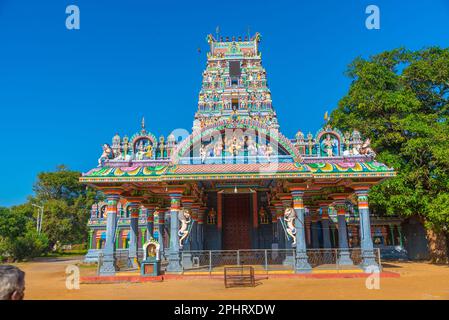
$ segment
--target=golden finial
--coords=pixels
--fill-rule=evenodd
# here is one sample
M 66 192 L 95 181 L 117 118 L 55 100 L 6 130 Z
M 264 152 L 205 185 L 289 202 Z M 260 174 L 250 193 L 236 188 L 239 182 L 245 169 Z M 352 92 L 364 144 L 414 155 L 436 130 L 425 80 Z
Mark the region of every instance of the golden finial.
M 329 117 L 328 112 L 327 110 L 324 115 L 324 119 L 327 123 L 329 121 Z

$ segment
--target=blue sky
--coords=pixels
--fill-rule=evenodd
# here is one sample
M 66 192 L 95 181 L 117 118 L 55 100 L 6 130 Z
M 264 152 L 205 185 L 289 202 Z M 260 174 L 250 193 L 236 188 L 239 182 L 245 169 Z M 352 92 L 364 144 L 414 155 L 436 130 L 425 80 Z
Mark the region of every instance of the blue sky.
M 401 46 L 413 49 L 434 45 L 449 47 L 449 0 L 329 1 L 130 1 L 55 0 L 39 1 L 0 0 L 0 130 L 1 144 L 0 207 L 22 203 L 32 192 L 32 186 L 38 172 L 52 170 L 60 163 L 83 172 L 95 166 L 103 143 L 108 142 L 116 132 L 131 135 L 138 130 L 141 117 L 145 116 L 148 129 L 156 135 L 167 135 L 175 128 L 191 129 L 207 51 L 206 34 L 215 32 L 217 24 L 223 36 L 246 35 L 248 30 L 262 33 L 261 51 L 282 132 L 291 138 L 297 130 L 316 132 L 322 124 L 325 110 L 331 111 L 346 92 L 350 83 L 344 74 L 347 65 L 357 56 L 366 56 Z M 381 12 L 381 30 L 365 29 L 365 8 L 371 4 L 379 5 Z M 78 4 L 81 14 L 81 30 L 65 29 L 66 5 Z

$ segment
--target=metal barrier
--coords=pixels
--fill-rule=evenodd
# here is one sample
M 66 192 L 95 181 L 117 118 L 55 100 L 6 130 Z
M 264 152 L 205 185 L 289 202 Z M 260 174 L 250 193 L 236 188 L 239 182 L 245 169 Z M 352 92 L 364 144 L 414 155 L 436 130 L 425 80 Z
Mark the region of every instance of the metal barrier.
M 295 249 L 244 249 L 240 250 L 220 250 L 198 251 L 181 251 L 181 264 L 183 269 L 183 273 L 194 272 L 205 272 L 210 273 L 217 272 L 222 273 L 225 267 L 232 266 L 241 266 L 245 265 L 254 267 L 255 271 L 268 273 L 271 271 L 291 271 L 295 269 L 296 255 Z M 361 248 L 351 248 L 349 249 L 307 249 L 308 261 L 312 268 L 333 270 L 352 269 L 359 269 L 363 261 Z M 374 255 L 376 263 L 381 267 L 380 253 L 379 249 L 374 249 Z
M 196 273 L 206 273 L 210 274 L 215 273 L 223 274 L 225 267 L 242 266 L 252 266 L 257 273 L 267 273 L 275 271 L 283 271 L 290 272 L 295 270 L 296 257 L 296 253 L 295 249 L 242 249 L 240 250 L 213 250 L 181 251 L 180 256 L 183 273 L 195 272 Z M 338 270 L 359 269 L 363 261 L 362 252 L 360 248 L 352 248 L 348 249 L 307 249 L 308 261 L 312 268 L 326 270 Z M 115 253 L 115 266 L 118 271 L 125 271 L 134 270 L 127 249 L 118 249 Z M 381 269 L 381 263 L 380 250 L 376 247 L 373 252 L 375 261 Z M 104 259 L 104 254 L 99 252 L 97 273 L 100 274 L 100 269 Z M 168 262 L 164 258 L 161 262 L 161 270 L 164 271 Z M 143 252 L 140 248 L 138 251 L 138 260 L 141 261 L 143 257 Z

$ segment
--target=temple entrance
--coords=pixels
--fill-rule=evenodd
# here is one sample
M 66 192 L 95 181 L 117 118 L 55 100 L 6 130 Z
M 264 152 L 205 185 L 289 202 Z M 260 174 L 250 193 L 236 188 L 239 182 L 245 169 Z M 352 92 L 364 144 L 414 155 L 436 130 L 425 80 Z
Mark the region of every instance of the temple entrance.
M 251 238 L 250 234 L 251 230 L 250 217 L 250 194 L 225 194 L 223 197 L 223 249 L 226 250 L 247 249 L 251 249 Z

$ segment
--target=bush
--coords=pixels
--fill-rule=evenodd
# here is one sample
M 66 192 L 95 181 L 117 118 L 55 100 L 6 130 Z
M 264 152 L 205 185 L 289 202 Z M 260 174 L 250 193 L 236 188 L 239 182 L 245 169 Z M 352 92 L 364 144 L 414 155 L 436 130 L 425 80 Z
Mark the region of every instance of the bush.
M 28 230 L 24 235 L 20 236 L 15 239 L 7 239 L 0 245 L 2 252 L 0 255 L 6 255 L 15 259 L 13 260 L 19 261 L 26 260 L 34 257 L 39 256 L 46 252 L 48 248 L 48 241 L 47 237 L 43 234 L 39 234 L 34 230 Z

